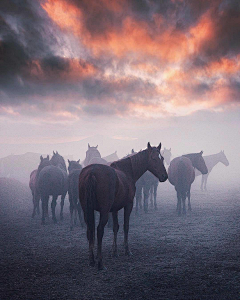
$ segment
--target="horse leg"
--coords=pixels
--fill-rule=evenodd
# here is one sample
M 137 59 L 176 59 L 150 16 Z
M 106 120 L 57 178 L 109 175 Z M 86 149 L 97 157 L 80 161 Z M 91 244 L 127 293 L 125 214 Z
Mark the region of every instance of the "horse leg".
M 71 193 L 69 193 L 69 197 L 70 207 L 69 206 L 70 212 L 70 230 L 73 230 L 73 208 L 74 210 L 73 205 L 73 199 L 71 198 L 73 198 Z
M 125 255 L 132 255 L 132 254 L 129 249 L 128 240 L 129 223 L 129 220 L 133 205 L 133 203 L 129 203 L 128 205 L 124 207 L 124 239 L 125 251 Z
M 117 212 L 112 212 L 113 222 L 113 231 L 114 235 L 113 244 L 112 250 L 114 258 L 115 257 L 117 257 L 117 234 L 119 229 L 118 218 L 118 212 L 116 211 Z
M 203 192 L 203 187 L 204 179 L 204 175 L 202 175 L 201 184 L 201 189 Z
M 148 211 L 148 202 L 150 187 L 148 184 L 145 184 L 143 188 L 144 198 L 144 210 L 146 214 Z
M 185 206 L 186 198 L 186 192 L 184 192 L 186 191 L 182 192 L 182 204 L 183 208 L 182 206 L 182 211 L 183 215 L 186 215 L 186 204 Z
M 42 219 L 41 224 L 44 225 L 45 225 L 45 216 L 47 211 L 48 197 L 50 197 L 45 195 L 41 197 L 42 205 Z
M 204 190 L 207 191 L 207 187 L 206 187 L 209 174 L 204 175 L 205 178 L 204 179 Z
M 156 211 L 157 209 L 157 204 L 156 200 L 157 194 L 157 189 L 158 185 L 156 183 L 153 188 L 154 188 L 154 192 L 153 190 L 154 194 L 154 205 Z
M 108 223 L 108 228 L 113 228 L 113 218 L 112 213 L 109 213 L 108 221 L 107 225 Z
M 100 217 L 99 224 L 97 228 L 97 238 L 98 242 L 97 249 L 98 269 L 99 270 L 103 270 L 104 268 L 102 260 L 102 240 L 104 232 L 104 228 L 108 221 L 108 213 L 100 213 Z
M 33 217 L 34 219 L 36 212 L 36 207 L 34 194 L 35 194 L 32 190 L 32 195 L 33 199 L 32 197 L 33 205 L 32 219 Z
M 61 203 L 60 218 L 61 222 L 63 219 L 63 212 L 64 202 L 66 194 L 65 192 L 62 196 L 61 194 Z
M 181 216 L 181 194 L 178 190 L 177 192 L 177 210 L 178 216 Z
M 40 213 L 40 209 L 39 205 L 40 199 L 40 194 L 39 193 L 35 193 L 35 204 L 38 216 Z
M 150 198 L 151 208 L 153 208 L 153 185 L 151 185 L 150 190 Z
M 82 210 L 80 202 L 78 201 L 77 205 L 77 209 L 80 223 L 82 227 L 85 227 L 85 222 L 83 221 L 82 214 Z
M 56 203 L 58 196 L 57 195 L 53 195 L 52 200 L 51 206 L 52 214 L 52 218 L 54 223 L 57 223 L 57 221 L 55 213 Z
M 94 254 L 94 250 L 95 232 L 95 218 L 94 216 L 93 225 L 92 232 L 90 229 L 88 225 L 87 226 L 87 238 L 89 242 L 89 265 L 93 267 L 95 264 Z M 84 219 L 86 224 L 88 224 L 87 222 L 88 218 L 87 214 L 84 210 Z M 95 214 L 92 215 L 95 216 Z
M 191 207 L 190 198 L 191 194 L 190 193 L 190 187 L 188 191 L 187 190 L 188 204 L 188 211 L 192 211 Z

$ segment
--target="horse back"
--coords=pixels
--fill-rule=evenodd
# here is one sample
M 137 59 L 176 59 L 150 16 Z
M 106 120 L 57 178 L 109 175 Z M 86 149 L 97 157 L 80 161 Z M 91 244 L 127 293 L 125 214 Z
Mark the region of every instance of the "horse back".
M 63 170 L 58 167 L 51 165 L 43 168 L 39 174 L 37 181 L 38 188 L 41 194 L 56 195 L 62 195 L 67 192 L 67 185 L 68 187 L 67 180 L 67 173 Z
M 84 168 L 81 173 L 79 177 L 79 196 L 83 210 L 86 210 L 87 204 L 85 195 L 87 188 L 95 188 L 95 198 L 94 209 L 101 212 L 107 212 L 120 209 L 126 205 L 126 199 L 129 194 L 130 189 L 126 175 L 122 172 L 111 167 L 106 165 L 93 164 Z M 93 178 L 96 185 L 95 187 L 89 186 L 89 183 L 93 182 L 90 178 Z M 133 195 L 134 196 L 135 191 L 134 189 Z
M 193 182 L 195 178 L 195 172 L 190 159 L 186 157 L 177 157 L 172 160 L 168 169 L 168 178 L 171 184 L 175 186 L 177 188 L 182 188 L 186 189 L 190 187 Z

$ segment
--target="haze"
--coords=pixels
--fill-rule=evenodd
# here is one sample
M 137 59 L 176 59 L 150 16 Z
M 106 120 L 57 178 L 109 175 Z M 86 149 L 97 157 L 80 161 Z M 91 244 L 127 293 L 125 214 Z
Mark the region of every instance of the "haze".
M 75 0 L 21 1 L 1 0 L 0 8 L 0 157 L 31 152 L 42 154 L 52 154 L 52 150 L 57 150 L 63 155 L 84 160 L 88 142 L 95 147 L 98 143 L 100 153 L 105 156 L 117 151 L 120 158 L 130 152 L 133 147 L 137 151 L 145 148 L 149 140 L 154 146 L 161 142 L 164 148 L 171 148 L 174 157 L 186 153 L 204 151 L 204 155 L 213 154 L 224 150 L 230 163 L 229 167 L 218 165 L 210 178 L 216 183 L 228 186 L 239 184 L 240 168 L 239 152 L 240 148 L 239 136 L 240 132 L 240 52 L 240 3 L 234 0 L 194 1 L 146 1 L 140 0 L 122 1 L 79 1 Z

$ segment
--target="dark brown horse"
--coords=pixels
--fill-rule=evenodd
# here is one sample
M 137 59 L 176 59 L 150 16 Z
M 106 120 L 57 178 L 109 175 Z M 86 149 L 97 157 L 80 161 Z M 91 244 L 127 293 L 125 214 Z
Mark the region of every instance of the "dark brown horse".
M 184 155 L 180 157 L 177 157 L 172 160 L 168 169 L 168 178 L 171 184 L 175 186 L 175 189 L 177 193 L 177 198 L 178 200 L 177 205 L 177 209 L 178 215 L 184 214 L 185 216 L 186 212 L 185 203 L 186 197 L 188 197 L 188 210 L 191 211 L 190 194 L 191 185 L 195 178 L 195 172 L 194 168 L 198 169 L 202 174 L 207 174 L 208 170 L 202 156 L 202 151 L 199 153 L 195 153 Z
M 166 172 L 160 152 L 161 144 L 157 147 L 152 147 L 148 142 L 148 148 L 132 156 L 113 163 L 109 166 L 96 164 L 85 167 L 82 171 L 79 178 L 79 197 L 84 214 L 84 218 L 87 225 L 87 235 L 89 242 L 89 259 L 91 267 L 95 264 L 93 249 L 94 251 L 95 227 L 94 210 L 100 212 L 100 218 L 97 230 L 98 251 L 97 255 L 98 261 L 98 269 L 100 270 L 104 268 L 102 260 L 102 240 L 104 232 L 104 228 L 108 220 L 109 211 L 113 214 L 113 230 L 114 234 L 113 247 L 113 254 L 117 256 L 117 233 L 119 228 L 118 219 L 118 211 L 124 207 L 124 233 L 125 255 L 131 254 L 128 244 L 129 218 L 132 210 L 135 191 L 135 182 L 148 170 L 158 177 L 161 182 L 166 181 L 168 177 Z
M 57 153 L 53 153 L 53 157 L 52 157 L 51 161 L 45 162 L 43 167 L 44 160 L 41 160 L 38 170 L 39 174 L 37 178 L 37 187 L 41 197 L 42 205 L 42 224 L 45 224 L 45 218 L 48 210 L 48 206 L 49 196 L 52 196 L 52 201 L 51 205 L 53 222 L 56 223 L 57 221 L 55 213 L 56 202 L 59 195 L 61 195 L 61 204 L 60 219 L 63 220 L 63 211 L 64 201 L 68 188 L 67 173 L 65 170 L 66 166 L 64 160 L 61 155 Z
M 80 222 L 83 228 L 84 225 L 82 215 L 82 211 L 81 206 L 79 200 L 79 185 L 78 187 L 79 176 L 82 170 L 82 166 L 79 164 L 80 160 L 76 161 L 72 161 L 68 160 L 69 165 L 68 168 L 69 173 L 68 178 L 68 190 L 70 206 L 70 217 L 71 215 L 70 229 L 73 230 L 73 224 L 76 224 L 76 218 L 78 212 Z M 74 222 L 73 219 L 73 214 L 75 214 L 74 218 Z

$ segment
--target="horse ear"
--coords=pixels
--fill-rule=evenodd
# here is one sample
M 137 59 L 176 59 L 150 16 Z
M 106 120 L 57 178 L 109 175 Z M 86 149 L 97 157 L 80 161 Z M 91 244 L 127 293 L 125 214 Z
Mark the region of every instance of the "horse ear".
M 200 154 L 201 156 L 203 153 L 203 151 L 201 151 Z
M 47 155 L 47 159 L 49 160 L 49 155 Z
M 56 151 L 56 154 L 58 154 L 58 151 Z
M 134 149 L 132 149 L 131 153 L 133 154 L 134 153 Z
M 40 157 L 41 162 L 43 159 L 42 154 Z
M 55 155 L 55 152 L 53 150 L 53 155 Z
M 90 146 L 88 142 L 88 149 L 90 149 Z
M 70 160 L 68 158 L 68 162 L 70 166 Z
M 80 163 L 80 159 L 76 162 L 79 163 Z
M 98 144 L 95 148 L 97 149 L 98 148 Z
M 149 141 L 147 145 L 148 149 L 148 150 L 152 150 L 152 148 L 150 144 L 150 143 Z
M 160 143 L 157 148 L 160 152 L 161 149 L 161 143 Z M 165 148 L 164 147 L 164 149 L 165 149 Z

